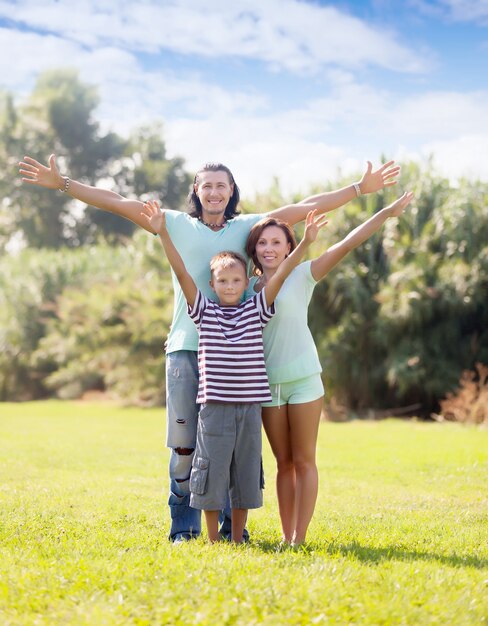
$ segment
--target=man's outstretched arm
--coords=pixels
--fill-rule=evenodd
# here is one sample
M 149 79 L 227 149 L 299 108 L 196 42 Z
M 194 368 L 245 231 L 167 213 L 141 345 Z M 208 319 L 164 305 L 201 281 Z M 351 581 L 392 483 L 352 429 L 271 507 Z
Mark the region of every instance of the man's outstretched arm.
M 319 214 L 325 213 L 344 205 L 358 196 L 376 192 L 386 187 L 395 185 L 401 168 L 393 161 L 389 161 L 373 172 L 372 162 L 368 161 L 367 168 L 360 181 L 334 191 L 314 195 L 308 197 L 297 203 L 284 206 L 270 212 L 269 215 L 287 222 L 292 225 L 304 220 L 310 210 L 315 210 Z
M 84 184 L 61 175 L 56 164 L 55 155 L 51 155 L 47 166 L 26 155 L 19 165 L 19 172 L 22 177 L 22 181 L 28 184 L 36 185 L 46 188 L 65 192 L 72 197 L 92 206 L 115 214 L 130 220 L 137 225 L 151 232 L 148 223 L 141 215 L 144 205 L 141 201 L 128 199 L 115 192 Z

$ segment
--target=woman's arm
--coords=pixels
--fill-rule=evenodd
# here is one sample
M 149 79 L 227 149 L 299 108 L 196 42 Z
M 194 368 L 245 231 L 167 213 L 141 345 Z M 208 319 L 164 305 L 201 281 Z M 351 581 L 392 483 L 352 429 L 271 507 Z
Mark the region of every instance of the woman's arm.
M 155 201 L 148 201 L 144 206 L 144 213 L 141 213 L 141 217 L 148 223 L 150 230 L 159 234 L 165 253 L 181 287 L 186 300 L 192 308 L 194 305 L 197 293 L 197 287 L 187 270 L 183 260 L 173 243 L 166 227 L 165 212 L 160 209 L 159 204 Z
M 319 231 L 327 222 L 324 216 L 317 216 L 315 211 L 311 211 L 307 215 L 304 235 L 301 241 L 289 256 L 285 258 L 271 278 L 270 278 L 265 287 L 265 293 L 266 303 L 268 307 L 273 303 L 283 284 L 293 269 L 299 264 L 310 244 L 315 241 Z
M 45 166 L 29 156 L 25 156 L 23 161 L 19 162 L 19 172 L 22 176 L 22 181 L 29 184 L 38 185 L 42 187 L 64 191 L 70 196 L 97 208 L 108 211 L 130 220 L 140 227 L 150 231 L 147 221 L 141 217 L 144 204 L 140 201 L 128 199 L 115 192 L 87 185 L 71 179 L 60 174 L 55 161 L 55 155 L 50 155 L 49 160 L 49 165 Z
M 308 212 L 315 209 L 318 214 L 326 213 L 343 205 L 360 195 L 376 192 L 386 187 L 397 184 L 396 178 L 400 172 L 400 166 L 394 165 L 395 161 L 389 161 L 376 170 L 372 170 L 372 163 L 368 161 L 366 170 L 360 181 L 337 190 L 311 196 L 295 204 L 290 204 L 272 211 L 269 215 L 290 223 L 295 224 L 305 219 Z
M 374 215 L 365 222 L 357 227 L 346 236 L 343 240 L 332 246 L 318 258 L 313 260 L 311 264 L 311 272 L 313 277 L 317 282 L 321 279 L 347 255 L 352 250 L 357 247 L 378 231 L 388 218 L 401 215 L 406 207 L 411 201 L 413 197 L 413 192 L 405 192 L 400 198 Z

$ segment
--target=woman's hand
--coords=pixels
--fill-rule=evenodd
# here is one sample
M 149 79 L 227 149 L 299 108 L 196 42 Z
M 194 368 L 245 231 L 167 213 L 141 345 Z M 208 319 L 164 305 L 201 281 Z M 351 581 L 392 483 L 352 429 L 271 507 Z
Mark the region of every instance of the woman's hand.
M 374 171 L 372 169 L 372 163 L 367 160 L 367 168 L 359 183 L 360 190 L 362 194 L 366 194 L 376 192 L 386 187 L 394 185 L 397 183 L 396 177 L 400 174 L 401 167 L 394 165 L 396 161 L 392 160 L 384 164 L 378 169 Z
M 303 239 L 309 244 L 315 241 L 319 231 L 322 227 L 328 223 L 328 221 L 324 215 L 316 215 L 317 211 L 316 209 L 307 213 L 304 236 Z
M 166 228 L 165 211 L 161 209 L 157 201 L 149 200 L 148 202 L 144 203 L 143 208 L 141 215 L 147 220 L 148 224 L 155 232 L 155 233 L 160 234 L 162 230 Z
M 413 192 L 405 192 L 402 196 L 392 203 L 386 207 L 385 206 L 385 211 L 389 211 L 389 217 L 397 217 L 401 215 L 404 210 L 414 197 Z
M 34 184 L 51 189 L 58 189 L 62 190 L 64 187 L 64 179 L 60 174 L 55 161 L 55 156 L 53 153 L 49 158 L 49 166 L 47 167 L 31 157 L 25 156 L 23 161 L 19 162 L 19 172 L 22 176 L 22 181 L 30 184 Z

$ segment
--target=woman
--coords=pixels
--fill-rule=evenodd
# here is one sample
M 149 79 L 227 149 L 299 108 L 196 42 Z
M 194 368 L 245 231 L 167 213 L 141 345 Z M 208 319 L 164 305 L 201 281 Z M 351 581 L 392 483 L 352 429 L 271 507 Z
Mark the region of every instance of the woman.
M 307 310 L 315 285 L 351 251 L 375 233 L 388 218 L 400 216 L 414 195 L 407 191 L 397 200 L 374 215 L 317 258 L 300 264 L 289 276 L 276 299 L 276 315 L 268 324 L 263 333 L 267 373 L 271 387 L 272 401 L 263 405 L 263 425 L 277 463 L 277 494 L 284 542 L 297 545 L 303 543 L 314 511 L 318 489 L 318 475 L 315 458 L 316 445 L 324 392 L 321 377 L 321 367 L 315 345 L 307 323 Z M 254 273 L 257 277 L 251 286 L 250 292 L 259 292 L 276 272 L 279 266 L 296 246 L 293 232 L 288 224 L 273 217 L 267 217 L 252 227 L 245 250 L 254 263 Z

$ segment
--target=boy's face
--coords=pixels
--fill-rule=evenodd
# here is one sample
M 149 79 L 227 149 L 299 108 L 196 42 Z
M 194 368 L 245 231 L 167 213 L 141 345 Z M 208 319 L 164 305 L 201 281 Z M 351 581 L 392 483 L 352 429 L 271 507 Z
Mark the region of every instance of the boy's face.
M 236 262 L 225 266 L 218 266 L 213 270 L 212 277 L 210 281 L 210 285 L 217 295 L 220 306 L 236 306 L 240 304 L 241 298 L 248 285 L 249 281 L 246 275 L 246 271 L 241 263 Z

